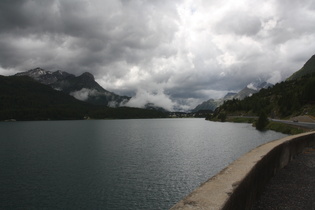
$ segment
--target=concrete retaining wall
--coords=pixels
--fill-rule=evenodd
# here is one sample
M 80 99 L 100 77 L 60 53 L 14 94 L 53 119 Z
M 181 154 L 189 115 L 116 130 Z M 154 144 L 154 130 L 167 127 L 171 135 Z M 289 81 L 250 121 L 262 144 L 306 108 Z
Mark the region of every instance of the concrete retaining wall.
M 203 184 L 186 197 L 171 208 L 172 210 L 185 209 L 202 209 L 217 210 L 221 209 L 226 210 L 233 209 L 250 209 L 256 201 L 263 189 L 270 179 L 279 170 L 288 164 L 294 157 L 300 153 L 307 147 L 311 147 L 315 148 L 315 132 L 310 132 L 293 136 L 289 136 L 285 138 L 267 143 L 252 150 L 235 161 L 226 168 Z

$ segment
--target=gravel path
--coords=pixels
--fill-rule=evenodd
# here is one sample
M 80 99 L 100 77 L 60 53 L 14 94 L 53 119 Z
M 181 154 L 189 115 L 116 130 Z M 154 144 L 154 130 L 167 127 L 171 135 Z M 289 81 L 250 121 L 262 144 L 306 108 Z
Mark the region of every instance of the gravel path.
M 315 210 L 315 149 L 309 148 L 299 155 L 286 166 L 282 169 L 272 178 L 270 182 L 266 187 L 260 199 L 252 209 L 253 210 L 303 210 Z

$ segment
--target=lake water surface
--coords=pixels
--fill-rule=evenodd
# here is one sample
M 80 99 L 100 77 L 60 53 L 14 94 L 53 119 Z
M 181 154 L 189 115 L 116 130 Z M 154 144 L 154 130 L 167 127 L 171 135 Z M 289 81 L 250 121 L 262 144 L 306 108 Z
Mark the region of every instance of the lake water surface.
M 286 136 L 272 131 L 262 132 L 257 131 L 249 124 L 219 123 L 207 121 L 203 119 L 148 119 L 144 120 L 107 120 L 71 121 L 13 122 L 0 122 L 0 209 L 168 209 L 182 198 L 243 154 L 261 144 Z

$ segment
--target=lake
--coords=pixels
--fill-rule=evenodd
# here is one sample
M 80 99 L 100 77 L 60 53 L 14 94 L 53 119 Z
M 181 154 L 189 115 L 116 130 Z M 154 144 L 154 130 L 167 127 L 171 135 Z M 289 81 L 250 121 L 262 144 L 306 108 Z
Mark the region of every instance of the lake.
M 132 120 L 103 120 L 69 121 L 4 122 L 0 122 L 0 209 L 151 209 L 168 209 L 193 190 L 243 154 L 264 143 L 287 136 L 273 131 L 259 132 L 249 124 L 241 124 L 212 122 L 201 119 L 136 119 Z

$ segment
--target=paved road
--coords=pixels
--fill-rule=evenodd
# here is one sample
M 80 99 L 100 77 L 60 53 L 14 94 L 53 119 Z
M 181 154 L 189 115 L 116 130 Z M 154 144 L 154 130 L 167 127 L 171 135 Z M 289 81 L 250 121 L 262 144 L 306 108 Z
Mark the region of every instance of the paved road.
M 297 126 L 305 128 L 314 129 L 315 129 L 315 123 L 307 122 L 297 122 L 286 120 L 270 119 L 272 121 L 284 123 Z

